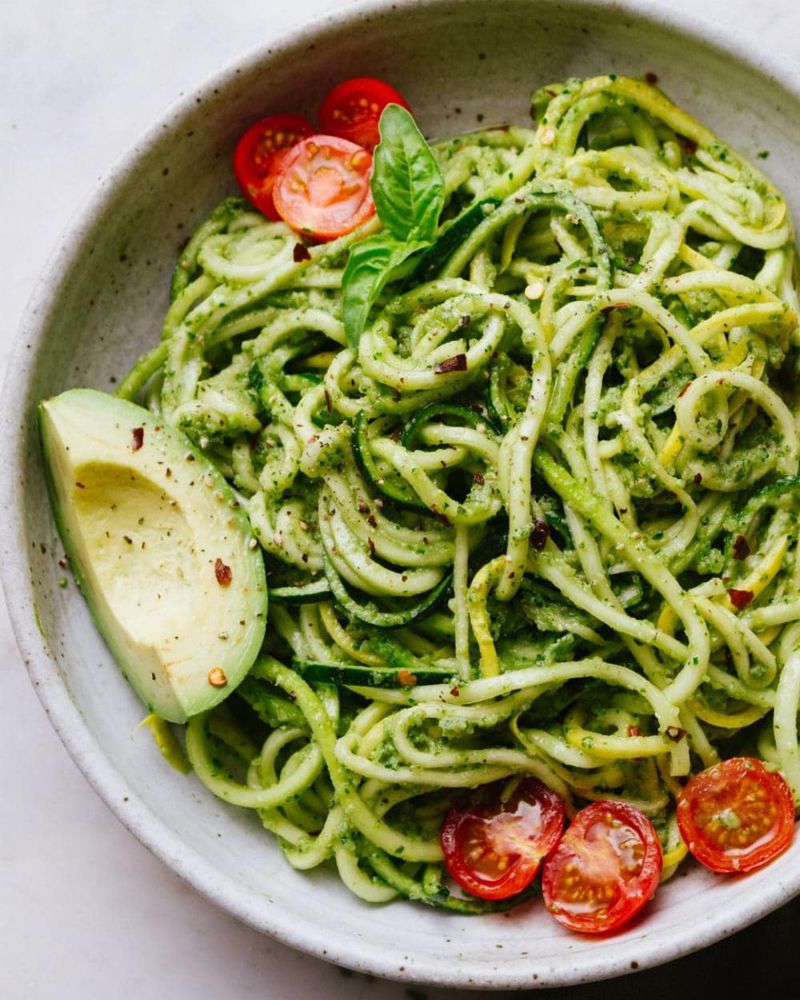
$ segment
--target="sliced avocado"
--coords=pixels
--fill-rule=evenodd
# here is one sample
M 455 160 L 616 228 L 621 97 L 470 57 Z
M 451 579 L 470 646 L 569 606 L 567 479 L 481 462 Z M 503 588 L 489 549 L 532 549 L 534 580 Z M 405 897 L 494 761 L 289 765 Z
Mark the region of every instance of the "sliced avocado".
M 183 435 L 146 410 L 134 404 L 92 389 L 73 389 L 40 404 L 39 420 L 50 492 L 57 524 L 75 575 L 96 624 L 129 682 L 150 709 L 168 721 L 180 722 L 221 702 L 247 674 L 264 641 L 267 593 L 263 556 L 254 542 L 250 524 L 221 473 Z

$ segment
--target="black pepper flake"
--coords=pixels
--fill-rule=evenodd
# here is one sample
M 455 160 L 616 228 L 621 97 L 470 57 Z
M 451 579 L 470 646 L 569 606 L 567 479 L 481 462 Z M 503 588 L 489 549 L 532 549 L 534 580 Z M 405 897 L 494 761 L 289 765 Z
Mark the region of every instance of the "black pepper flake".
M 655 72 L 649 71 L 645 73 L 644 78 L 647 83 L 651 85 L 657 84 L 659 79 L 658 75 Z
M 746 559 L 750 554 L 750 548 L 749 543 L 745 535 L 738 535 L 733 542 L 733 555 L 735 559 L 740 561 Z
M 127 535 L 123 535 L 123 538 L 126 543 L 130 545 L 132 544 L 132 539 L 131 537 Z
M 214 566 L 215 574 L 218 584 L 223 587 L 228 587 L 232 581 L 232 572 L 230 567 L 224 563 L 221 558 L 216 558 Z
M 698 146 L 696 141 L 691 139 L 688 137 L 679 135 L 678 138 L 684 153 L 689 156 L 693 156 L 697 151 Z
M 702 482 L 702 474 L 698 472 L 693 477 L 693 482 L 698 485 Z
M 143 446 L 144 438 L 144 428 L 140 426 L 132 429 L 132 440 L 131 447 L 133 451 L 137 451 Z
M 85 489 L 85 484 L 81 483 L 83 482 L 76 481 L 75 486 L 80 489 Z
M 374 514 L 370 514 L 367 519 L 367 522 L 371 527 L 376 528 L 377 526 L 377 520 Z
M 434 374 L 442 374 L 467 371 L 467 361 L 466 354 L 460 354 L 453 357 L 446 359 L 434 367 Z
M 372 538 L 368 536 L 367 540 L 370 556 L 374 558 L 376 550 L 374 542 Z
M 480 486 L 484 485 L 485 481 L 484 476 L 478 472 L 473 475 L 473 480 L 475 484 Z
M 686 733 L 686 730 L 679 727 L 671 726 L 664 731 L 666 735 L 672 742 L 677 742 L 681 740 Z
M 530 541 L 533 548 L 537 551 L 542 551 L 545 547 L 550 535 L 549 527 L 547 521 L 542 518 L 535 518 L 530 535 Z
M 294 262 L 299 263 L 311 259 L 311 256 L 307 248 L 301 243 L 295 243 L 293 250 L 293 258 Z

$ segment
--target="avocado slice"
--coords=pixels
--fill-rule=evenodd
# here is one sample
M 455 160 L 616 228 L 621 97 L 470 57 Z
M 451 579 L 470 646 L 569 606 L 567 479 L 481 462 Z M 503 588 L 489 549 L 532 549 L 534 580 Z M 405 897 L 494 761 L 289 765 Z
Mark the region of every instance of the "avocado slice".
M 222 701 L 247 674 L 264 640 L 267 600 L 264 563 L 247 518 L 220 472 L 180 433 L 140 406 L 92 389 L 72 389 L 39 404 L 39 422 L 48 481 L 56 521 L 76 579 L 96 623 L 122 671 L 149 709 L 170 722 L 182 722 Z

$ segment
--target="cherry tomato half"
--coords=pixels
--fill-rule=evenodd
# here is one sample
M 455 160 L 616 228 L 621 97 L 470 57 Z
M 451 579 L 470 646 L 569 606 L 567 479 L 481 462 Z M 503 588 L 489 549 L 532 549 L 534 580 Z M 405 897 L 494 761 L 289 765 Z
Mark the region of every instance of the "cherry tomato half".
M 441 843 L 448 872 L 457 883 L 473 895 L 486 899 L 504 899 L 516 894 L 528 886 L 536 875 L 542 860 L 559 840 L 564 824 L 564 803 L 558 795 L 535 778 L 525 778 L 517 786 L 507 801 L 503 802 L 500 797 L 501 786 L 494 785 L 483 791 L 483 802 L 473 808 L 450 810 L 441 829 Z
M 628 803 L 607 800 L 592 803 L 576 813 L 569 827 L 553 853 L 545 862 L 542 875 L 542 891 L 548 910 L 561 923 L 569 929 L 590 934 L 604 933 L 620 927 L 634 916 L 655 894 L 662 869 L 662 852 L 658 836 L 650 820 Z
M 273 192 L 276 208 L 281 218 L 298 231 L 321 240 L 332 239 L 350 232 L 375 212 L 370 187 L 372 154 L 362 147 L 339 137 L 324 135 L 314 135 L 301 141 L 284 154 Z
M 387 83 L 379 79 L 367 77 L 358 77 L 344 81 L 333 88 L 324 99 L 319 108 L 318 113 L 321 131 L 347 139 L 372 150 L 379 141 L 378 125 L 381 113 L 387 104 L 395 103 L 410 111 L 409 106 L 402 96 Z
M 695 858 L 713 871 L 729 873 L 753 871 L 767 864 L 787 848 L 793 837 L 795 808 L 792 794 L 782 775 L 768 770 L 759 759 L 740 757 L 725 760 L 692 777 L 687 783 L 678 799 L 677 818 L 681 835 Z
M 272 191 L 280 162 L 284 152 L 303 138 L 313 133 L 314 129 L 310 121 L 301 115 L 283 114 L 264 118 L 253 124 L 240 138 L 235 149 L 233 163 L 235 176 L 245 195 L 254 206 L 274 221 L 280 219 L 274 207 Z

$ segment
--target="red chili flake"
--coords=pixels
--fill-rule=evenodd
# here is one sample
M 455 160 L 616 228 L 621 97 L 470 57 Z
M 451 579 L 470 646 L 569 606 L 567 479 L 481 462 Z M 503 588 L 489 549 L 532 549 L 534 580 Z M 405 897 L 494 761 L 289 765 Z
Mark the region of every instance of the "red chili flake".
M 689 380 L 684 386 L 681 390 L 678 395 L 678 398 L 681 398 L 686 392 L 689 388 L 692 383 Z
M 232 573 L 231 568 L 227 565 L 220 558 L 216 558 L 214 566 L 216 579 L 219 585 L 223 587 L 228 587 L 232 581 Z
M 641 731 L 639 725 L 628 725 L 628 737 L 637 737 L 641 735 Z
M 678 138 L 685 154 L 690 156 L 694 155 L 697 151 L 698 146 L 696 141 L 684 136 L 679 135 Z
M 368 537 L 367 541 L 370 554 L 373 558 L 375 555 L 375 551 L 376 551 L 374 542 L 372 538 Z
M 137 427 L 132 429 L 132 442 L 131 447 L 133 451 L 137 451 L 143 446 L 144 436 L 144 427 Z
M 63 569 L 67 568 L 69 564 L 69 558 L 65 555 L 58 559 L 58 566 Z
M 693 482 L 698 485 L 702 482 L 702 474 L 698 472 L 693 477 Z
M 439 511 L 435 508 L 431 508 L 431 515 L 435 518 L 446 527 L 450 527 L 451 523 L 448 517 L 443 513 Z
M 397 682 L 404 687 L 414 687 L 417 683 L 417 678 L 412 672 L 406 669 L 400 669 L 397 674 Z
M 466 354 L 460 354 L 453 357 L 446 359 L 434 367 L 434 374 L 440 374 L 467 371 L 467 361 Z
M 728 589 L 727 593 L 731 602 L 736 609 L 741 611 L 747 607 L 753 600 L 755 595 L 752 591 L 748 590 L 732 589 Z
M 370 513 L 367 518 L 367 522 L 371 527 L 376 528 L 377 526 L 377 520 L 374 514 Z
M 480 486 L 484 485 L 485 481 L 484 476 L 479 472 L 474 474 L 473 479 L 474 483 Z
M 536 551 L 542 551 L 548 541 L 550 534 L 549 526 L 546 520 L 542 518 L 535 518 L 530 535 L 530 540 L 531 544 Z
M 367 503 L 363 498 L 358 498 L 357 508 L 359 513 L 364 514 L 369 513 L 369 507 Z
M 395 442 L 399 441 L 402 433 L 402 428 L 399 427 L 391 432 L 390 436 L 391 440 Z
M 311 256 L 307 248 L 301 243 L 295 243 L 293 250 L 293 260 L 297 263 L 311 259 Z
M 733 542 L 733 555 L 736 560 L 745 560 L 751 553 L 749 543 L 745 535 L 738 535 Z
M 651 85 L 657 84 L 659 79 L 658 75 L 655 72 L 649 71 L 645 73 L 644 78 L 647 83 Z
M 460 690 L 458 686 L 455 686 L 450 689 L 450 695 L 454 697 L 459 697 L 460 693 Z
M 686 730 L 675 726 L 669 726 L 665 731 L 666 736 L 672 741 L 677 742 L 686 734 Z

